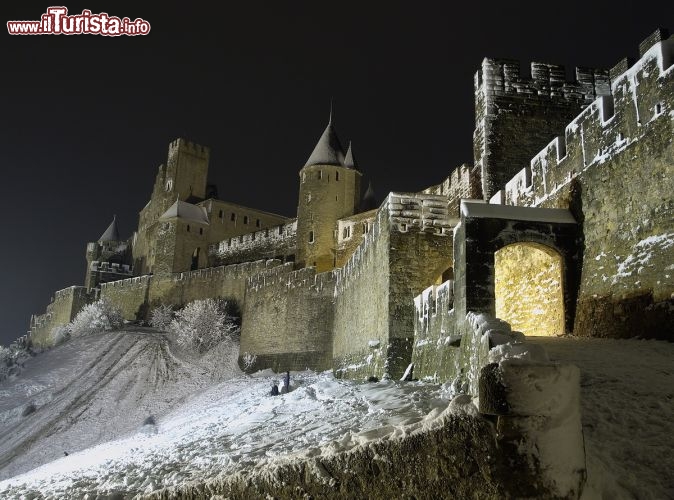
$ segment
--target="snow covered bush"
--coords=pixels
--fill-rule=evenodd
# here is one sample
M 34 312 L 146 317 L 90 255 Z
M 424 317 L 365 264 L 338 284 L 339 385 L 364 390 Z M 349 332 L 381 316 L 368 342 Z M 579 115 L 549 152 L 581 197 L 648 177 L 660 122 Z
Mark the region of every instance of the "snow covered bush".
M 243 354 L 242 359 L 243 367 L 245 371 L 247 371 L 251 369 L 255 363 L 257 359 L 257 355 L 253 354 L 247 352 Z
M 55 327 L 51 330 L 50 335 L 51 344 L 55 346 L 60 344 L 70 339 L 71 333 L 70 324 L 65 325 L 60 325 Z
M 21 371 L 26 360 L 31 357 L 30 351 L 18 344 L 13 343 L 8 347 L 0 346 L 0 382 L 10 376 L 19 374 Z
M 158 307 L 153 309 L 151 313 L 150 324 L 152 327 L 164 330 L 168 328 L 174 318 L 174 312 L 171 306 L 163 304 Z
M 13 364 L 13 362 L 10 349 L 0 345 L 0 381 L 8 377 L 10 373 L 10 369 Z
M 232 308 L 230 303 L 221 299 L 207 299 L 190 302 L 182 310 L 177 312 L 168 329 L 176 334 L 178 344 L 183 347 L 192 348 L 203 353 L 224 340 L 232 340 L 239 332 L 239 327 L 237 319 L 231 312 Z
M 93 303 L 86 305 L 77 315 L 69 325 L 71 336 L 75 337 L 110 330 L 123 326 L 123 317 L 120 309 L 110 303 L 104 298 Z

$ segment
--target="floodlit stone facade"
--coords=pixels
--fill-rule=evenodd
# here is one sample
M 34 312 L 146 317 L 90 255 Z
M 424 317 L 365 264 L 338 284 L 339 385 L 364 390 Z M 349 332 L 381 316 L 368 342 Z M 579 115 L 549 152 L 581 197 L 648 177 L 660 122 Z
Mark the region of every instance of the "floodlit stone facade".
M 236 300 L 242 313 L 241 353 L 257 356 L 252 370 L 332 369 L 339 377 L 400 377 L 411 362 L 415 363 L 414 377 L 441 380 L 470 375 L 475 333 L 466 318 L 472 313 L 494 315 L 497 308 L 519 316 L 536 308 L 536 292 L 520 290 L 517 283 L 539 281 L 557 306 L 549 312 L 555 333 L 615 337 L 641 336 L 674 339 L 674 144 L 674 40 L 660 29 L 640 45 L 640 57 L 634 64 L 623 61 L 610 70 L 577 69 L 575 82 L 566 82 L 562 67 L 532 62 L 530 78 L 520 75 L 518 62 L 485 59 L 475 77 L 474 165 L 462 164 L 436 185 L 416 193 L 390 193 L 378 203 L 363 203 L 360 166 L 356 163 L 351 145 L 344 152 L 331 119 L 308 160 L 299 170 L 298 212 L 291 218 L 241 206 L 217 199 L 214 188 L 206 183 L 210 150 L 180 138 L 170 144 L 166 165 L 160 165 L 149 203 L 141 210 L 137 230 L 123 241 L 114 221 L 98 241 L 87 244 L 85 286 L 59 291 L 46 314 L 32 318 L 30 336 L 33 343 L 44 344 L 52 327 L 70 320 L 83 304 L 102 296 L 119 305 L 128 320 L 146 320 L 152 308 L 164 303 L 180 306 L 198 298 L 225 297 Z M 514 243 L 538 246 L 555 258 L 553 266 L 523 250 L 507 250 Z

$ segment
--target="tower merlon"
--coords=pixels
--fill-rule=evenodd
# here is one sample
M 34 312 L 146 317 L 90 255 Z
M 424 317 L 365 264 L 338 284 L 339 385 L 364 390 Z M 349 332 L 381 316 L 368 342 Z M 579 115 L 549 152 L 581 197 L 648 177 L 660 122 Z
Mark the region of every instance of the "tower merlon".
M 208 159 L 210 155 L 210 148 L 190 141 L 183 138 L 179 138 L 172 141 L 169 145 L 169 155 L 174 154 L 179 151 L 184 151 L 199 157 L 203 158 Z

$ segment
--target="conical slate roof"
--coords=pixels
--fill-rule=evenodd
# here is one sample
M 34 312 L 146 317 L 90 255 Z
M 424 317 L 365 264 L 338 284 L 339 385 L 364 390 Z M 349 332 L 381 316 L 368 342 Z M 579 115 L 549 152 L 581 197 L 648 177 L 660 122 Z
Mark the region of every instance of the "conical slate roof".
M 380 204 L 376 198 L 372 184 L 370 180 L 367 189 L 363 196 L 361 203 L 361 211 L 367 211 L 378 208 Z
M 345 159 L 344 160 L 343 166 L 347 168 L 356 169 L 357 171 L 358 167 L 352 150 L 352 144 L 349 140 L 349 144 Z
M 175 203 L 170 207 L 161 215 L 160 220 L 163 220 L 173 218 L 178 218 L 189 221 L 205 224 L 209 224 L 208 216 L 205 208 L 188 203 L 177 199 Z
M 304 167 L 315 165 L 329 165 L 342 166 L 344 162 L 344 153 L 342 147 L 332 124 L 332 113 L 331 113 L 329 122 Z
M 99 242 L 114 241 L 121 241 L 115 215 L 113 216 L 113 220 L 105 231 L 98 240 Z

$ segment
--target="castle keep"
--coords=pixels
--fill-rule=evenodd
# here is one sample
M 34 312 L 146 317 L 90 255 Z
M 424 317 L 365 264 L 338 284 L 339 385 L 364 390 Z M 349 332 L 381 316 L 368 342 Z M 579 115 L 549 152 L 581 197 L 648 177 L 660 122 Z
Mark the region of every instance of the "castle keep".
M 152 309 L 160 304 L 183 305 L 198 298 L 225 297 L 236 301 L 242 312 L 241 353 L 257 356 L 253 370 L 270 367 L 276 370 L 331 369 L 339 376 L 358 378 L 390 376 L 398 379 L 413 361 L 415 376 L 443 381 L 461 374 L 473 388 L 477 382 L 475 365 L 485 364 L 478 315 L 499 316 L 527 334 L 564 334 L 609 337 L 653 337 L 674 340 L 674 133 L 674 39 L 659 29 L 640 45 L 638 61 L 623 60 L 610 70 L 578 68 L 574 82 L 566 82 L 564 67 L 532 62 L 530 78 L 521 75 L 516 61 L 485 59 L 475 76 L 474 164 L 462 164 L 436 185 L 419 192 L 392 193 L 375 203 L 371 184 L 366 191 L 352 145 L 343 148 L 331 119 L 305 163 L 298 161 L 299 200 L 296 217 L 290 218 L 222 201 L 207 181 L 210 149 L 179 138 L 169 145 L 166 164 L 159 166 L 149 203 L 140 211 L 137 229 L 129 239 L 122 239 L 115 219 L 96 242 L 87 243 L 84 285 L 57 291 L 45 314 L 32 317 L 29 337 L 34 344 L 48 344 L 52 328 L 70 321 L 83 305 L 103 296 L 120 307 L 128 320 L 145 320 Z

